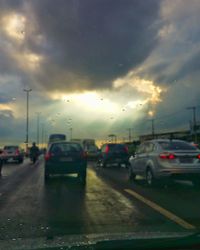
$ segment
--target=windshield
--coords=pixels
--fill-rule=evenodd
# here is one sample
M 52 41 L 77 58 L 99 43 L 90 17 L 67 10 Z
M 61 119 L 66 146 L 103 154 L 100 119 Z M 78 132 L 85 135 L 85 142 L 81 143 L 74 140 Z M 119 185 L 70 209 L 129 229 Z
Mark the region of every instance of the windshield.
M 53 144 L 50 150 L 52 152 L 56 152 L 57 150 L 57 153 L 59 149 L 60 151 L 60 152 L 64 153 L 71 152 L 80 152 L 82 150 L 80 145 L 78 144 L 74 144 L 60 143 L 58 144 Z
M 150 233 L 162 235 L 184 232 L 191 233 L 200 230 L 200 0 L 0 0 L 0 242 L 0 249 L 24 249 L 28 242 L 37 249 L 39 243 L 55 242 L 61 244 L 64 237 L 73 242 L 76 235 L 77 246 L 79 235 L 91 242 L 101 236 L 111 242 L 111 249 L 115 238 L 126 239 L 134 235 L 140 239 L 146 238 Z
M 16 146 L 6 146 L 5 145 L 4 150 L 15 150 L 19 148 Z
M 185 142 L 181 142 L 175 141 L 177 142 L 170 141 L 172 142 L 159 142 L 160 146 L 165 150 L 191 150 L 196 151 L 197 149 L 196 147 L 191 145 L 191 144 Z
M 125 145 L 117 144 L 109 144 L 109 147 L 111 151 L 117 151 L 124 152 L 125 150 Z

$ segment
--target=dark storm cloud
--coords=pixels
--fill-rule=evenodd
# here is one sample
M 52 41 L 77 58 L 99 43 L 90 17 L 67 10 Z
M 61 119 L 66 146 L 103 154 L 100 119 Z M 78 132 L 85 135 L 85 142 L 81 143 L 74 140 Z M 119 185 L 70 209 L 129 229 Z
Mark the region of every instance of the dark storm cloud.
M 178 81 L 183 79 L 189 75 L 193 75 L 194 73 L 199 72 L 200 66 L 200 53 L 199 51 L 194 54 L 190 55 L 185 59 L 183 60 L 175 58 L 176 59 L 172 58 L 171 61 L 163 59 L 163 61 L 148 67 L 148 69 L 145 69 L 145 71 L 141 73 L 141 76 L 152 79 L 156 82 L 162 85 L 163 84 L 171 85 L 176 83 Z
M 43 51 L 45 58 L 41 66 L 40 73 L 35 76 L 38 82 L 51 89 L 60 88 L 71 89 L 96 88 L 110 87 L 112 80 L 121 75 L 126 74 L 128 70 L 136 66 L 140 63 L 147 57 L 154 47 L 156 42 L 155 36 L 158 27 L 154 24 L 158 14 L 160 1 L 152 0 L 145 1 L 123 0 L 94 0 L 78 1 L 80 0 L 68 1 L 61 0 L 55 1 L 31 1 L 33 11 L 37 25 L 38 33 L 43 34 L 46 40 L 46 47 Z M 29 46 L 36 52 L 41 51 L 41 47 L 34 44 L 34 37 L 29 37 Z

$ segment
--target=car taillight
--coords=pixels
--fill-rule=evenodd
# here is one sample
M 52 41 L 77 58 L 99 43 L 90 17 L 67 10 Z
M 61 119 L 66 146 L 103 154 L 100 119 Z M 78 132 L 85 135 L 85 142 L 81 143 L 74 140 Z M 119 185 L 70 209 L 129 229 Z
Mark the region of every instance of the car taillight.
M 45 160 L 48 161 L 53 155 L 53 154 L 49 152 L 45 154 Z
M 176 158 L 176 156 L 174 154 L 170 153 L 162 153 L 158 156 L 162 159 L 165 159 L 172 160 Z
M 124 149 L 127 154 L 128 152 L 128 147 L 126 145 Z
M 19 155 L 19 151 L 18 149 L 15 151 L 15 155 Z
M 107 145 L 105 149 L 105 153 L 108 153 L 109 151 L 109 146 Z
M 198 154 L 197 157 L 200 161 L 200 154 Z

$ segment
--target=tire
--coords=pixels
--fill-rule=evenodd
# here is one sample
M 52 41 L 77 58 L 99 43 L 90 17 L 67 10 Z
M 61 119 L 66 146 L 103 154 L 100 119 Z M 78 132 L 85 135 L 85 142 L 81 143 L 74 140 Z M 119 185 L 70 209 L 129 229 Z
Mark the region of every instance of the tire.
M 18 164 L 22 164 L 23 163 L 23 159 L 18 159 Z
M 106 161 L 102 161 L 102 168 L 107 168 L 107 162 Z
M 85 185 L 86 183 L 86 174 L 87 176 L 86 171 L 83 171 L 78 173 L 78 177 L 81 183 L 81 184 Z
M 99 168 L 100 166 L 100 160 L 98 158 L 96 162 L 96 167 Z
M 146 172 L 146 182 L 149 187 L 154 187 L 156 183 L 156 181 L 153 174 L 152 170 L 149 168 L 148 168 Z
M 48 181 L 49 179 L 49 174 L 45 172 L 44 177 L 45 181 Z
M 131 181 L 135 180 L 136 176 L 137 175 L 133 173 L 132 170 L 131 166 L 129 166 L 128 169 L 128 176 L 130 181 Z

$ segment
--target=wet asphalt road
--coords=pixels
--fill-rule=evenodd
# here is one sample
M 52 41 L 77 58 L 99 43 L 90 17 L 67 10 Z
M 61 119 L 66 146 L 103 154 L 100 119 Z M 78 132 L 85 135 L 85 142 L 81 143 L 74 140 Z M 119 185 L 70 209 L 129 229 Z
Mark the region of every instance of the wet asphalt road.
M 118 168 L 112 167 L 105 169 L 97 168 L 93 162 L 88 163 L 87 183 L 85 187 L 81 185 L 75 176 L 59 177 L 54 177 L 46 185 L 44 181 L 43 168 L 44 163 L 42 159 L 35 167 L 27 160 L 22 165 L 10 164 L 4 165 L 3 172 L 3 176 L 0 180 L 0 245 L 3 240 L 22 238 L 28 238 L 45 237 L 50 238 L 54 236 L 70 234 L 118 233 L 127 232 L 172 232 L 192 230 L 186 226 L 191 226 L 195 230 L 199 228 L 200 224 L 200 190 L 196 189 L 188 182 L 176 183 L 170 187 L 158 188 L 148 188 L 145 184 L 144 180 L 138 179 L 132 184 L 128 179 L 127 170 L 124 168 Z M 176 216 L 182 221 L 173 220 L 173 216 L 169 217 L 159 211 L 160 207 Z M 157 211 L 149 201 L 156 203 L 159 207 Z M 128 190 L 134 191 L 134 197 Z

